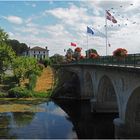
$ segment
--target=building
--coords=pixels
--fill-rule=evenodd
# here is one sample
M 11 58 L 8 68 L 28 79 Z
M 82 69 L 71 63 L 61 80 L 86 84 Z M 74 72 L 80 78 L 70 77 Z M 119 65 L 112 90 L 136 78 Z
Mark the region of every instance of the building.
M 49 57 L 49 51 L 47 47 L 46 48 L 42 48 L 37 46 L 32 48 L 29 47 L 28 53 L 27 51 L 25 55 L 28 56 L 33 57 L 39 59 L 44 59 Z

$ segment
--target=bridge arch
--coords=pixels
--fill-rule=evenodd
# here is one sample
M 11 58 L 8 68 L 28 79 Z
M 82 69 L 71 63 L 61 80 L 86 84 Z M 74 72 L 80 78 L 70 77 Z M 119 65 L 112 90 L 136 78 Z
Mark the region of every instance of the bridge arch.
M 69 98 L 78 99 L 81 97 L 81 80 L 78 72 L 76 71 L 74 71 L 70 69 L 60 69 L 58 75 L 58 81 L 59 81 L 56 89 L 54 95 L 55 98 L 59 97 L 60 98 L 66 98 L 71 99 Z
M 134 130 L 136 134 L 140 129 L 140 86 L 136 88 L 135 88 L 132 93 L 130 97 L 129 97 L 126 105 L 125 118 L 125 122 L 127 126 L 128 126 L 132 133 Z
M 85 87 L 85 91 L 86 97 L 93 97 L 94 95 L 93 90 L 93 86 L 92 77 L 90 73 L 88 72 L 86 72 L 84 78 Z
M 117 97 L 114 86 L 112 81 L 107 75 L 103 75 L 99 81 L 98 87 L 97 102 L 107 109 L 108 109 L 109 112 L 109 109 L 111 113 L 111 111 L 115 112 L 118 112 L 118 107 L 119 109 L 117 101 Z

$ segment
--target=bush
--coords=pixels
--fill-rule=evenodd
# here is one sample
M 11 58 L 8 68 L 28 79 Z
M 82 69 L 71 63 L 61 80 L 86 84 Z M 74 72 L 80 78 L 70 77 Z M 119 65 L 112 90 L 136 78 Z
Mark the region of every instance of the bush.
M 32 94 L 28 89 L 20 87 L 16 87 L 11 89 L 8 91 L 8 96 L 11 97 L 21 98 L 24 97 L 32 97 Z
M 7 93 L 0 92 L 0 98 L 3 98 L 8 96 Z
M 39 98 L 46 98 L 50 97 L 52 92 L 51 91 L 43 92 L 37 92 L 31 91 L 25 88 L 21 87 L 17 87 L 10 89 L 8 92 L 8 97 L 24 98 L 32 97 Z M 1 94 L 0 96 L 1 98 Z
M 38 63 L 38 66 L 41 71 L 44 69 L 44 64 L 40 63 Z
M 29 90 L 34 90 L 35 86 L 36 86 L 37 76 L 35 74 L 31 74 L 30 76 L 29 74 L 29 83 L 27 87 Z
M 45 59 L 43 65 L 44 63 L 44 65 L 46 68 L 49 64 L 50 66 L 50 60 L 49 59 Z
M 118 57 L 126 57 L 127 55 L 127 50 L 123 48 L 119 48 L 117 49 L 113 52 L 113 56 Z

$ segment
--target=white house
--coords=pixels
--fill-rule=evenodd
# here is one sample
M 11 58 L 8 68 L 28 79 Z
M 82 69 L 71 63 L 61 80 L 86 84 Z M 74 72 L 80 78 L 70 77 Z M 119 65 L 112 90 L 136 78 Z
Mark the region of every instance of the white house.
M 27 53 L 26 51 L 26 56 L 34 57 L 38 59 L 44 59 L 49 57 L 49 51 L 47 47 L 46 48 L 42 48 L 37 46 L 32 48 L 29 47 L 29 49 Z

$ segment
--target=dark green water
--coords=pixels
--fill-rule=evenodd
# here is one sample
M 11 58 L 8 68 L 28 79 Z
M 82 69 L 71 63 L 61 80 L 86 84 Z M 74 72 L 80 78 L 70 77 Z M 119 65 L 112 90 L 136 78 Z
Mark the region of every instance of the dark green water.
M 67 138 L 71 139 L 75 138 L 114 138 L 114 127 L 112 122 L 114 117 L 117 115 L 115 114 L 92 114 L 90 111 L 90 107 L 88 102 L 68 101 L 54 101 L 56 102 L 50 101 L 38 104 L 37 106 L 38 106 L 44 110 L 43 112 L 12 112 L 0 113 L 0 138 L 6 138 L 27 139 L 45 139 L 50 138 L 57 139 L 55 138 L 63 139 Z

